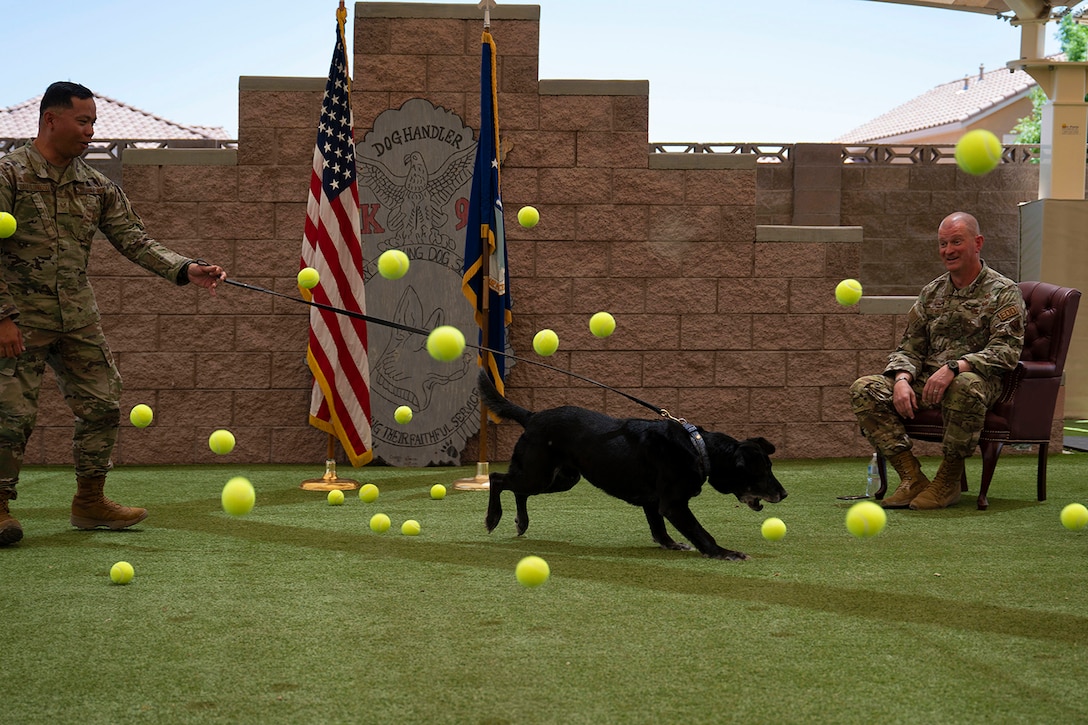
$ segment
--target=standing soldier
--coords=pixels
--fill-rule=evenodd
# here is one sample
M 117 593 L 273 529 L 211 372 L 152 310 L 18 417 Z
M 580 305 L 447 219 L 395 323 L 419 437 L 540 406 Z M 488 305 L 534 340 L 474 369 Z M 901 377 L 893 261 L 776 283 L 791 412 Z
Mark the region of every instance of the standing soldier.
M 181 286 L 191 282 L 212 291 L 227 276 L 221 267 L 178 255 L 150 238 L 120 188 L 81 159 L 94 134 L 96 107 L 92 91 L 77 83 L 59 82 L 51 84 L 41 100 L 38 134 L 34 140 L 0 159 L 0 211 L 10 211 L 18 224 L 14 235 L 0 241 L 0 546 L 15 543 L 24 536 L 20 523 L 10 515 L 9 501 L 14 500 L 26 444 L 36 422 L 39 391 L 46 363 L 54 370 L 60 388 L 76 419 L 73 441 L 77 490 L 71 506 L 71 525 L 81 529 L 123 529 L 147 517 L 146 509 L 118 505 L 104 496 L 103 490 L 119 428 L 121 380 L 103 334 L 98 310 L 86 273 L 93 236 L 100 230 L 117 250 L 141 267 Z
M 883 374 L 860 377 L 850 388 L 852 407 L 864 434 L 876 450 L 889 460 L 902 480 L 896 491 L 881 502 L 885 508 L 940 509 L 958 502 L 965 459 L 975 451 L 987 411 L 1001 395 L 1004 373 L 1017 365 L 1024 342 L 1025 305 L 1017 284 L 987 266 L 980 255 L 984 240 L 975 217 L 961 211 L 946 216 L 938 228 L 939 255 L 948 271 L 924 287 L 910 311 L 906 329 L 898 348 L 891 354 Z M 941 464 L 932 483 L 922 472 L 902 420 L 911 419 L 918 408 L 940 407 L 945 424 Z

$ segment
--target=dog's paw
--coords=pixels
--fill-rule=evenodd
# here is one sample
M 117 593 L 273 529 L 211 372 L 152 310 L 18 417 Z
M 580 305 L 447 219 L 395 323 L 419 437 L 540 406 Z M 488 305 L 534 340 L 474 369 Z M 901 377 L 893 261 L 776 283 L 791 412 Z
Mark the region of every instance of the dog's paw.
M 705 557 L 722 560 L 739 561 L 748 560 L 749 556 L 742 552 L 725 549 L 720 549 L 716 552 L 712 553 L 704 553 Z

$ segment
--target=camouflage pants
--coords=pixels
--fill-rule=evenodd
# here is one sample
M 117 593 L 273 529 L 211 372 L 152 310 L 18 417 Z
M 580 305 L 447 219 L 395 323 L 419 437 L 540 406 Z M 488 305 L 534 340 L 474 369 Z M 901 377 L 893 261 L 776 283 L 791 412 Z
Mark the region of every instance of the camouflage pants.
M 53 369 L 65 401 L 75 416 L 73 447 L 76 475 L 81 476 L 104 475 L 111 467 L 110 457 L 117 438 L 120 416 L 121 379 L 100 326 L 95 324 L 67 333 L 29 328 L 22 328 L 25 351 L 17 358 L 0 358 L 0 487 L 10 488 L 18 481 L 26 445 L 37 419 L 39 393 L 46 365 Z
M 954 378 L 940 403 L 941 413 L 946 426 L 941 449 L 945 456 L 968 457 L 975 452 L 987 410 L 999 399 L 1002 389 L 1002 379 L 985 379 L 971 372 L 964 372 Z M 858 379 L 850 388 L 851 404 L 863 433 L 877 451 L 888 457 L 912 448 L 912 442 L 906 433 L 903 421 L 893 405 L 893 380 L 883 375 L 870 375 Z M 921 405 L 921 398 L 925 380 L 913 380 L 912 385 L 921 407 L 936 407 Z

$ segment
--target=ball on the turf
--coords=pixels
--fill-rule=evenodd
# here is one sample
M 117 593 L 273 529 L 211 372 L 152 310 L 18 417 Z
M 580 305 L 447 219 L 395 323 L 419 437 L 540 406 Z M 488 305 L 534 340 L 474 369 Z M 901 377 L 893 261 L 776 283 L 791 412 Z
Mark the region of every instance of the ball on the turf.
M 306 267 L 298 272 L 297 279 L 297 284 L 300 288 L 307 289 L 311 289 L 317 286 L 320 280 L 319 274 L 317 270 L 311 267 Z
M 786 534 L 787 528 L 784 522 L 778 518 L 772 517 L 766 519 L 761 526 L 761 531 L 762 535 L 766 540 L 773 541 L 781 540 Z
M 835 297 L 837 302 L 843 306 L 852 306 L 858 303 L 863 295 L 862 285 L 855 279 L 844 279 L 835 287 Z
M 409 519 L 402 524 L 401 529 L 402 534 L 410 536 L 414 536 L 419 535 L 421 528 L 419 522 L 415 520 Z
M 244 477 L 238 476 L 228 480 L 221 492 L 221 504 L 224 511 L 233 516 L 241 516 L 247 514 L 253 509 L 255 502 L 255 491 L 250 481 Z
M 589 328 L 592 334 L 599 338 L 609 337 L 615 331 L 616 323 L 612 314 L 602 311 L 591 316 L 589 323 Z
M 236 441 L 235 436 L 229 430 L 223 429 L 218 429 L 209 436 L 209 446 L 212 451 L 217 454 L 222 455 L 228 454 L 234 449 Z
M 518 211 L 517 218 L 520 225 L 526 228 L 531 228 L 537 225 L 540 219 L 539 211 L 532 206 L 524 206 Z
M 360 487 L 358 496 L 364 503 L 373 503 L 379 496 L 380 490 L 375 484 L 367 483 Z
M 407 273 L 410 265 L 410 261 L 407 255 L 403 251 L 395 249 L 391 249 L 384 252 L 379 256 L 378 263 L 378 270 L 382 277 L 392 280 L 400 279 Z
M 369 523 L 371 530 L 377 533 L 382 533 L 390 529 L 391 523 L 389 516 L 383 513 L 379 513 L 372 516 Z
M 427 352 L 435 359 L 444 362 L 450 362 L 461 356 L 465 347 L 465 339 L 460 330 L 452 326 L 444 325 L 436 328 L 429 334 L 426 343 Z
M 7 238 L 12 236 L 17 230 L 17 223 L 15 217 L 11 214 L 7 212 L 0 212 L 0 238 Z
M 550 575 L 550 569 L 546 561 L 540 557 L 536 556 L 527 556 L 520 560 L 516 567 L 515 573 L 517 581 L 527 587 L 536 587 L 546 582 Z
M 886 511 L 879 505 L 871 501 L 862 501 L 851 506 L 846 515 L 846 528 L 854 537 L 865 538 L 876 536 L 884 529 L 887 519 Z
M 430 497 L 435 500 L 439 500 L 444 498 L 446 496 L 447 490 L 445 486 L 441 484 L 434 484 L 430 490 Z
M 113 583 L 122 585 L 130 583 L 134 577 L 134 568 L 128 561 L 119 561 L 112 566 L 109 573 L 110 578 Z
M 958 166 L 965 172 L 972 175 L 980 176 L 988 173 L 998 166 L 1001 161 L 1003 150 L 1001 143 L 995 134 L 985 129 L 975 129 L 964 134 L 956 143 L 954 156 Z
M 394 418 L 397 423 L 402 424 L 407 424 L 413 419 L 413 411 L 409 406 L 403 405 L 395 409 Z
M 552 355 L 557 351 L 559 344 L 559 340 L 557 335 L 552 329 L 544 329 L 535 334 L 533 341 L 533 347 L 537 354 L 547 357 Z
M 1064 507 L 1060 514 L 1060 519 L 1063 526 L 1067 529 L 1075 531 L 1084 529 L 1088 524 L 1088 508 L 1081 504 L 1077 503 L 1071 503 Z
M 337 506 L 343 504 L 345 499 L 343 491 L 338 489 L 334 489 L 329 491 L 327 495 L 327 501 L 329 505 Z
M 145 428 L 153 421 L 153 411 L 147 404 L 137 404 L 130 410 L 130 421 L 132 425 L 138 428 Z

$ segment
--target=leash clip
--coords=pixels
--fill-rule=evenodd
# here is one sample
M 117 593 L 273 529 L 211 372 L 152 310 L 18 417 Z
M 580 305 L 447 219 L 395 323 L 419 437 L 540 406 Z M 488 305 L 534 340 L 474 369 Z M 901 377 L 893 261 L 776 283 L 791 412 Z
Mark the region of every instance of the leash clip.
M 674 416 L 663 408 L 658 410 L 660 415 L 681 425 L 689 435 L 697 454 L 698 468 L 702 481 L 705 481 L 709 474 L 710 468 L 710 463 L 709 456 L 704 439 L 699 432 L 696 426 L 687 422 L 686 419 Z

